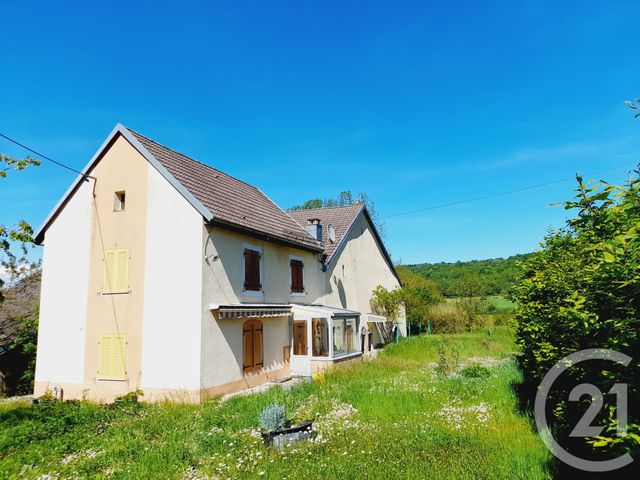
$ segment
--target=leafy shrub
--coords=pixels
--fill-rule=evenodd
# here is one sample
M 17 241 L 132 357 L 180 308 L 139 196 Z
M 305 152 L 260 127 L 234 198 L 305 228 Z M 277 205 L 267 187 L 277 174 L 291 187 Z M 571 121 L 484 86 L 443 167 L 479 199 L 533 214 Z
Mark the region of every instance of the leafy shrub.
M 466 378 L 486 378 L 491 375 L 491 371 L 486 367 L 477 363 L 473 363 L 463 368 L 460 372 L 460 375 Z
M 432 331 L 435 333 L 458 333 L 464 331 L 466 327 L 464 318 L 460 311 L 455 304 L 449 303 L 442 303 L 429 308 L 428 313 L 428 318 L 431 324 Z
M 265 433 L 270 433 L 284 429 L 287 425 L 287 421 L 284 404 L 274 403 L 264 408 L 259 417 L 260 430 Z
M 640 454 L 640 443 L 632 435 L 614 438 L 617 422 L 615 395 L 604 395 L 604 413 L 592 423 L 604 425 L 606 434 L 595 442 L 579 438 L 569 438 L 569 433 L 584 413 L 585 403 L 579 406 L 567 401 L 569 391 L 577 384 L 590 382 L 606 393 L 615 382 L 628 384 L 629 430 L 633 431 L 640 422 L 640 414 L 635 406 L 640 405 L 640 367 L 636 359 L 640 346 L 640 179 L 632 177 L 625 186 L 586 186 L 579 176 L 576 200 L 567 202 L 564 208 L 577 210 L 576 217 L 568 221 L 565 229 L 549 233 L 542 244 L 542 250 L 532 255 L 522 267 L 521 277 L 511 294 L 516 303 L 517 339 L 522 349 L 520 362 L 531 398 L 546 372 L 560 359 L 574 352 L 589 348 L 607 348 L 630 355 L 635 360 L 625 369 L 612 368 L 611 362 L 586 362 L 572 366 L 554 386 L 547 402 L 553 415 L 552 425 L 567 450 L 577 455 L 599 457 L 591 448 L 602 449 L 608 455 L 623 453 Z
M 455 345 L 448 345 L 443 341 L 438 347 L 438 363 L 436 368 L 436 372 L 441 375 L 447 375 L 456 371 L 459 366 L 459 351 Z
M 487 318 L 479 308 L 475 304 L 476 300 L 472 299 L 461 299 L 457 301 L 438 304 L 433 306 L 428 309 L 427 315 L 434 333 L 458 333 L 476 330 L 485 326 Z
M 512 311 L 504 310 L 497 310 L 492 314 L 493 324 L 495 326 L 506 326 L 511 327 L 515 326 L 514 316 Z
M 138 403 L 139 397 L 143 396 L 143 390 L 137 389 L 115 399 L 115 403 L 120 404 L 129 404 Z

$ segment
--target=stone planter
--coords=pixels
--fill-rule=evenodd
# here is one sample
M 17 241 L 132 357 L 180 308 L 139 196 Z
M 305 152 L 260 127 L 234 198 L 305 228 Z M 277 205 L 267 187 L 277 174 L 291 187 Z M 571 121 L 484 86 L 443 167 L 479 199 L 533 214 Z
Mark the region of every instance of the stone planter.
M 312 421 L 303 421 L 300 425 L 273 432 L 266 433 L 262 433 L 262 436 L 265 446 L 274 446 L 280 450 L 284 449 L 287 445 L 301 441 L 313 438 Z

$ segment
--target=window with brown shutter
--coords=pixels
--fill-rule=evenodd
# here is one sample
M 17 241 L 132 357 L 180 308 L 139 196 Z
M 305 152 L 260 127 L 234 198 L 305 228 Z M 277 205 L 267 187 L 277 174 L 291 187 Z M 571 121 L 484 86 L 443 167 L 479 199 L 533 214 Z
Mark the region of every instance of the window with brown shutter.
M 243 372 L 253 372 L 263 368 L 263 326 L 261 321 L 257 320 L 248 320 L 243 325 Z
M 304 293 L 303 269 L 304 267 L 302 260 L 294 259 L 290 259 L 291 279 L 291 293 Z
M 261 291 L 260 268 L 261 255 L 259 251 L 248 249 L 244 249 L 244 269 L 245 273 L 244 278 L 244 291 Z

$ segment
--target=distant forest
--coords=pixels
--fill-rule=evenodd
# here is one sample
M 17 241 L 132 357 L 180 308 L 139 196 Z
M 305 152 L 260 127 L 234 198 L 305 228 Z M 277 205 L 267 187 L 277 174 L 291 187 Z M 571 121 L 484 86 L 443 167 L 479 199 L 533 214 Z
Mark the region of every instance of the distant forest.
M 436 283 L 446 297 L 456 297 L 456 285 L 461 278 L 472 276 L 482 281 L 484 293 L 488 295 L 505 295 L 514 282 L 518 271 L 517 263 L 525 260 L 531 254 L 522 254 L 504 258 L 499 258 L 450 263 L 443 262 L 439 263 L 428 263 L 402 266 Z

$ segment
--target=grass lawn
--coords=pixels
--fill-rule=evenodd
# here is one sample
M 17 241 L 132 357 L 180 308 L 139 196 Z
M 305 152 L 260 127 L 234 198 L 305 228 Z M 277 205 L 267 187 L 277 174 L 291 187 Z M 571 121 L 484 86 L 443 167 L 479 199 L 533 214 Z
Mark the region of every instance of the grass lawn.
M 505 297 L 500 295 L 486 296 L 486 300 L 488 304 L 493 306 L 499 311 L 506 311 L 511 310 L 515 307 L 515 303 L 511 301 Z M 449 304 L 454 304 L 458 302 L 461 298 L 447 298 L 445 301 Z
M 287 391 L 275 387 L 262 394 L 235 398 L 224 403 L 210 402 L 202 405 L 138 404 L 103 406 L 86 403 L 36 405 L 0 403 L 0 478 L 275 478 L 353 479 L 357 478 L 474 479 L 530 479 L 551 478 L 547 468 L 550 456 L 526 417 L 519 415 L 511 385 L 521 377 L 511 357 L 515 349 L 511 335 L 503 328 L 478 333 L 443 336 L 415 337 L 387 347 L 375 361 L 343 366 L 315 382 L 300 384 Z M 281 452 L 265 448 L 256 429 L 258 413 L 266 406 L 277 401 L 285 404 L 289 415 L 295 420 L 313 418 L 318 434 L 313 442 L 300 443 Z
M 505 310 L 511 310 L 515 307 L 515 303 L 500 295 L 490 296 L 487 299 L 489 304 L 494 306 L 498 311 Z

